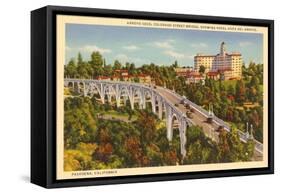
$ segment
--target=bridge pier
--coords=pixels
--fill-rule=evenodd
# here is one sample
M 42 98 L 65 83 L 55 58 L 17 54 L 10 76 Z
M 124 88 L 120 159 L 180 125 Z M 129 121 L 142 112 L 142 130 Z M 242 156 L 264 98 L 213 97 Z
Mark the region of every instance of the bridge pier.
M 112 96 L 111 95 L 107 95 L 108 101 L 111 105 L 112 100 Z
M 83 92 L 85 98 L 87 95 L 86 85 L 84 81 L 83 84 Z
M 158 103 L 158 116 L 161 121 L 162 118 L 163 110 L 163 106 L 162 101 L 159 100 Z
M 131 108 L 133 111 L 134 109 L 134 93 L 133 88 L 129 86 L 128 91 L 128 97 L 130 102 Z
M 134 97 L 132 100 L 128 100 L 130 101 L 131 109 L 134 110 Z
M 168 141 L 172 141 L 173 134 L 172 123 L 172 113 L 171 106 L 170 108 L 167 104 L 166 111 L 166 123 L 167 133 L 167 137 Z
M 106 103 L 105 102 L 105 94 L 104 87 L 102 83 L 100 83 L 100 95 L 102 104 Z
M 186 121 L 182 118 L 179 125 L 180 140 L 181 146 L 181 153 L 184 158 L 186 155 L 186 130 L 187 125 Z
M 154 92 L 152 92 L 151 96 L 152 110 L 153 113 L 156 114 L 156 101 Z
M 176 113 L 175 112 L 178 122 L 178 127 L 180 139 L 180 151 L 183 158 L 186 156 L 186 129 L 188 124 L 184 116 L 180 115 L 179 115 Z M 173 116 L 174 114 L 172 108 L 168 105 L 165 106 L 166 112 L 165 111 L 166 117 L 166 121 L 167 133 L 167 137 L 168 141 L 172 141 L 173 135 Z M 161 111 L 162 113 L 162 109 L 161 107 Z
M 142 104 L 142 109 L 146 109 L 146 100 L 144 100 Z
M 80 89 L 79 82 L 76 83 L 76 89 L 75 87 L 74 85 L 74 90 L 78 93 L 80 93 Z
M 118 89 L 116 89 L 116 97 L 115 95 L 116 104 L 117 108 L 120 107 L 120 95 L 118 91 Z
M 104 95 L 100 95 L 101 99 L 100 97 L 102 104 L 105 104 L 105 96 Z
M 141 88 L 140 95 L 140 100 L 141 104 L 140 105 L 140 109 L 145 109 L 146 107 L 146 103 L 144 90 L 142 89 Z
M 115 88 L 115 96 L 116 104 L 117 108 L 120 107 L 120 94 L 121 96 L 119 89 L 119 85 L 116 85 Z

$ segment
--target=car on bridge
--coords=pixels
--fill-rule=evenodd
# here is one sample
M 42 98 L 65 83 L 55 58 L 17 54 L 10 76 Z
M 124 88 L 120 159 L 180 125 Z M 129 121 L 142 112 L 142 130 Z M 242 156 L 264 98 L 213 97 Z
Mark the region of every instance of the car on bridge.
M 189 104 L 187 103 L 186 102 L 185 107 L 186 109 L 190 109 L 191 108 Z
M 190 106 L 190 110 L 193 114 L 195 111 L 195 109 L 191 107 Z
M 207 123 L 212 124 L 213 120 L 213 118 L 212 117 L 208 117 L 207 119 Z
M 216 130 L 216 132 L 221 132 L 225 130 L 224 126 L 220 125 L 222 126 L 219 126 Z
M 179 103 L 184 105 L 185 103 L 185 99 L 183 99 L 180 101 L 181 102 Z
M 192 114 L 189 110 L 187 111 L 186 112 L 186 116 L 191 119 L 193 118 Z

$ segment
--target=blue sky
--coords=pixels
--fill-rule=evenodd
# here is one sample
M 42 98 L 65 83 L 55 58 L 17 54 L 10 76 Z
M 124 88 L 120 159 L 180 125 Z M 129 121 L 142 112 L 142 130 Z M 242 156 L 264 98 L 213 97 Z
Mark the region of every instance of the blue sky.
M 121 27 L 96 25 L 74 24 L 66 24 L 66 63 L 72 58 L 77 57 L 78 52 L 81 52 L 84 60 L 89 60 L 90 54 L 94 51 L 99 51 L 106 60 L 107 64 L 112 64 L 114 60 L 118 60 L 122 63 L 129 62 L 134 62 L 138 66 L 144 64 L 148 64 L 152 62 L 158 65 L 171 65 L 176 59 L 181 66 L 193 66 L 193 58 L 197 53 L 212 54 L 218 54 L 220 44 L 223 40 L 226 44 L 227 53 L 237 51 L 241 53 L 246 66 L 251 60 L 257 63 L 262 63 L 262 34 L 206 31 L 191 30 L 165 29 L 134 27 Z

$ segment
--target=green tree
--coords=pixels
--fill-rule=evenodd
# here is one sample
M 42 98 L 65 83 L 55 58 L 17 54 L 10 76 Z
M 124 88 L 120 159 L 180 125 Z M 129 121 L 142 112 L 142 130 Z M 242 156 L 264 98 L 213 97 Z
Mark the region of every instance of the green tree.
M 144 146 L 150 143 L 154 138 L 156 134 L 156 121 L 155 116 L 151 113 L 147 111 L 141 111 L 143 112 L 139 112 L 139 115 L 137 121 L 136 119 L 136 124 L 139 129 L 140 129 L 141 133 L 141 143 L 143 143 L 143 147 Z
M 255 150 L 255 144 L 253 140 L 248 140 L 248 142 L 244 145 L 243 156 L 243 161 L 249 161 L 253 158 Z
M 179 65 L 178 64 L 177 59 L 172 65 L 173 68 L 178 68 Z
M 90 62 L 93 72 L 93 76 L 96 76 L 94 77 L 101 75 L 103 75 L 103 58 L 101 54 L 97 51 L 98 52 L 94 52 L 91 54 L 91 58 Z
M 79 51 L 77 59 L 77 64 L 78 66 L 83 64 L 83 59 L 81 53 Z
M 82 61 L 82 62 L 80 61 L 77 67 L 77 72 L 80 78 L 90 78 L 92 76 L 91 72 L 91 68 L 90 65 Z
M 202 150 L 203 150 L 200 140 L 198 140 L 194 143 L 192 144 L 187 148 L 189 148 L 187 153 L 187 157 L 190 163 L 193 164 L 198 164 L 202 163 Z
M 74 59 L 71 59 L 67 65 L 65 67 L 65 75 L 72 78 L 75 78 L 77 74 L 77 67 L 75 63 Z
M 104 68 L 104 75 L 107 76 L 112 76 L 113 74 L 113 70 L 112 65 L 108 64 L 110 65 L 105 65 Z
M 231 161 L 230 156 L 231 158 L 230 153 L 230 146 L 228 141 L 227 132 L 224 130 L 219 133 L 219 138 L 218 147 L 219 149 L 218 158 L 220 162 L 229 162 Z
M 245 156 L 244 148 L 243 144 L 240 139 L 240 137 L 236 128 L 237 127 L 232 127 L 230 133 L 228 133 L 228 140 L 230 148 L 230 161 L 233 162 L 243 161 L 243 159 Z
M 73 98 L 71 101 L 70 99 L 65 101 L 64 122 L 64 138 L 65 148 L 67 149 L 71 149 L 75 148 L 77 144 L 81 142 L 88 143 L 94 138 L 96 131 L 96 122 L 94 117 L 92 113 L 94 107 L 90 104 L 90 100 L 86 98 Z
M 231 83 L 228 87 L 227 91 L 228 95 L 235 96 L 235 89 L 233 85 Z
M 238 80 L 236 83 L 236 100 L 238 103 L 242 103 L 245 102 L 246 98 L 245 99 L 246 95 L 246 90 L 245 85 L 243 80 Z
M 206 69 L 206 67 L 202 65 L 199 67 L 199 72 L 202 74 L 204 74 Z
M 259 85 L 259 80 L 257 76 L 252 76 L 249 86 L 252 87 L 257 88 Z
M 118 70 L 121 69 L 122 65 L 118 60 L 115 60 L 114 63 L 113 68 L 114 70 Z
M 138 74 L 137 73 L 137 71 L 134 63 L 131 63 L 129 67 L 129 74 L 134 75 Z
M 201 91 L 197 90 L 194 95 L 194 99 L 196 104 L 202 105 L 203 99 L 203 93 L 202 95 Z

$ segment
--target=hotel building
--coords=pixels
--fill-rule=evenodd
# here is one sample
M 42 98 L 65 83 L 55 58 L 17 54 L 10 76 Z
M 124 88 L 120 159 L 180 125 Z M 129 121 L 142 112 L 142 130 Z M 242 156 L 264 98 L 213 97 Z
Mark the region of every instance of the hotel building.
M 226 50 L 225 44 L 226 43 L 222 42 L 220 48 L 220 53 L 216 55 L 211 55 L 197 54 L 194 58 L 194 65 L 195 71 L 199 71 L 201 65 L 205 67 L 205 73 L 210 73 L 208 72 L 217 73 L 223 76 L 222 78 L 226 80 L 233 79 L 240 79 L 242 76 L 242 56 L 239 52 L 227 53 Z

